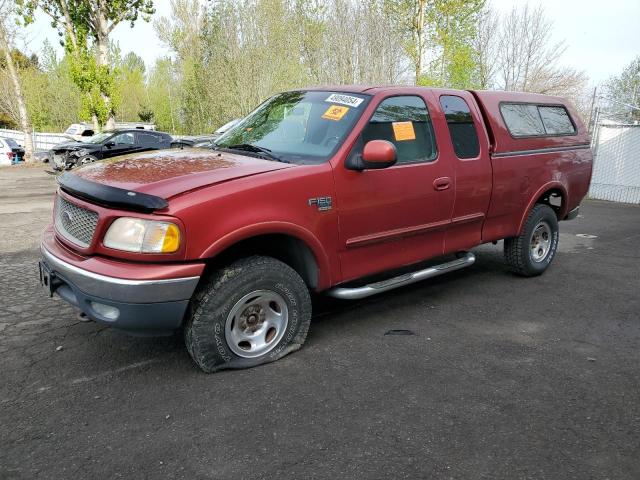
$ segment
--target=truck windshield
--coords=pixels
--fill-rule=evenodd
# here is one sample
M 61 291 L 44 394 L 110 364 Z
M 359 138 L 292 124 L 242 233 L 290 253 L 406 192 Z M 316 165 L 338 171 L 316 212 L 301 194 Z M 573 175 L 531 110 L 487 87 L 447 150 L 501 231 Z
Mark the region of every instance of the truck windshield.
M 235 150 L 292 163 L 320 163 L 328 160 L 342 142 L 362 113 L 370 97 L 366 95 L 325 91 L 293 91 L 279 94 L 269 99 L 219 138 L 216 142 L 216 148 Z

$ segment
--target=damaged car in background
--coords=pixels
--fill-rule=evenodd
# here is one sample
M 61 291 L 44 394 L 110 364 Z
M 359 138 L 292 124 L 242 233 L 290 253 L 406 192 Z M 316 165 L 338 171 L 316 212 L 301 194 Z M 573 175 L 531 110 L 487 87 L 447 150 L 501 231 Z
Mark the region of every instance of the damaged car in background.
M 153 150 L 167 149 L 172 147 L 173 138 L 169 134 L 161 132 L 136 129 L 127 130 L 109 131 L 96 134 L 80 142 L 67 142 L 56 145 L 51 151 L 51 156 L 54 170 L 60 171 L 68 170 L 77 166 L 89 164 L 95 161 L 131 153 L 138 153 Z

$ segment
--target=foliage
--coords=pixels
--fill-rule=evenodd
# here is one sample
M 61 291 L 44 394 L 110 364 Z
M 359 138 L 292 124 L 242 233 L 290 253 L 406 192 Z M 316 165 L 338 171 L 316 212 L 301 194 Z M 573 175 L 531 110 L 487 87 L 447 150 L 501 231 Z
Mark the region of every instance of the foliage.
M 473 88 L 472 76 L 475 66 L 474 51 L 472 45 L 476 32 L 479 14 L 484 6 L 486 0 L 432 0 L 427 11 L 428 37 L 431 44 L 431 57 L 424 77 L 418 78 L 416 83 L 457 88 Z
M 82 95 L 82 104 L 81 117 L 95 117 L 99 125 L 105 125 L 114 114 L 118 104 L 116 94 L 114 73 L 108 65 L 99 65 L 94 54 L 85 48 L 67 52 L 70 65 L 70 76 Z
M 149 79 L 148 94 L 158 127 L 169 123 L 180 133 L 207 133 L 230 120 L 247 114 L 258 104 L 276 92 L 313 84 L 376 83 L 396 83 L 401 80 L 404 59 L 398 45 L 398 38 L 393 35 L 380 35 L 388 23 L 382 0 L 366 0 L 359 2 L 348 0 L 218 0 L 208 4 L 195 0 L 173 0 L 171 16 L 156 21 L 156 29 L 164 44 L 171 50 L 174 60 L 161 59 L 152 71 Z M 156 82 L 161 73 L 164 82 Z
M 33 23 L 34 13 L 39 9 L 52 18 L 52 26 L 57 29 L 66 52 L 70 59 L 71 77 L 82 93 L 83 105 L 83 113 L 92 116 L 100 126 L 113 119 L 117 106 L 117 100 L 115 84 L 115 73 L 108 61 L 109 35 L 120 22 L 127 21 L 133 26 L 139 15 L 148 20 L 154 12 L 152 0 L 15 0 L 25 23 Z
M 619 75 L 611 77 L 606 83 L 604 89 L 607 99 L 616 104 L 611 107 L 617 112 L 617 116 L 627 121 L 640 121 L 640 55 L 627 65 Z
M 147 20 L 153 11 L 152 0 L 17 0 L 24 18 L 28 23 L 37 8 L 50 15 L 66 50 L 63 58 L 58 60 L 47 45 L 39 58 L 16 52 L 13 57 L 19 65 L 28 109 L 37 129 L 62 129 L 76 120 L 95 118 L 101 125 L 113 118 L 123 121 L 154 121 L 158 129 L 184 134 L 209 133 L 228 121 L 245 115 L 275 92 L 316 84 L 412 84 L 461 88 L 492 88 L 530 91 L 568 96 L 580 102 L 586 81 L 584 74 L 560 64 L 565 45 L 551 41 L 551 24 L 541 8 L 519 6 L 505 15 L 499 15 L 481 0 L 171 0 L 171 14 L 154 22 L 158 36 L 170 54 L 147 67 L 141 57 L 132 51 L 125 54 L 108 41 L 108 34 L 121 21 L 135 22 L 140 15 Z M 624 98 L 633 75 L 625 74 L 611 83 L 611 95 Z M 4 86 L 0 62 L 0 87 Z M 0 103 L 0 114 L 8 110 Z
M 30 68 L 38 68 L 39 64 L 38 56 L 35 54 L 27 55 L 21 51 L 15 48 L 11 49 L 11 55 L 13 62 L 15 66 L 18 70 L 22 70 Z M 4 55 L 0 55 L 0 70 L 4 70 L 6 67 L 6 61 Z
M 186 131 L 181 126 L 180 120 L 178 117 L 178 96 L 180 92 L 179 81 L 175 72 L 175 66 L 170 58 L 159 58 L 150 73 L 147 85 L 147 94 L 149 107 L 153 112 L 156 125 L 158 129 L 177 133 Z
M 121 60 L 118 54 L 114 60 L 115 68 L 115 83 L 114 88 L 116 92 L 112 94 L 112 98 L 117 98 L 119 107 L 115 112 L 117 120 L 124 121 L 133 121 L 138 119 L 139 113 L 148 110 L 148 106 L 145 79 L 145 72 L 146 68 L 143 59 L 134 53 L 129 51 Z
M 552 24 L 541 5 L 533 8 L 526 4 L 514 7 L 510 12 L 501 17 L 488 7 L 480 15 L 475 41 L 472 42 L 476 53 L 477 64 L 473 75 L 474 83 L 481 87 L 513 91 L 523 91 L 567 97 L 576 105 L 583 116 L 588 112 L 588 94 L 586 90 L 587 78 L 584 72 L 561 65 L 561 59 L 566 50 L 565 41 L 552 42 Z
M 415 83 L 419 85 L 446 86 L 458 88 L 469 88 L 472 82 L 471 78 L 475 65 L 475 57 L 472 45 L 480 14 L 487 0 L 385 0 L 385 9 L 389 14 L 394 30 L 401 35 L 404 52 L 413 64 Z

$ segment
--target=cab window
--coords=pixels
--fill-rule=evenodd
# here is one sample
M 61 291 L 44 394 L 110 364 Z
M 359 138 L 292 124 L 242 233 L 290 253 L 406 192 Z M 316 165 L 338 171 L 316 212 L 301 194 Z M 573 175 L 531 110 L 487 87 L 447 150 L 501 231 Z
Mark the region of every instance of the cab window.
M 363 145 L 372 140 L 386 140 L 394 144 L 397 150 L 397 164 L 434 161 L 437 154 L 432 124 L 427 107 L 423 99 L 417 96 L 398 96 L 385 99 L 378 107 L 362 133 Z
M 480 147 L 476 129 L 473 120 L 469 106 L 462 97 L 445 95 L 440 97 L 440 103 L 444 112 L 454 150 L 457 157 L 461 159 L 475 158 L 479 155 Z

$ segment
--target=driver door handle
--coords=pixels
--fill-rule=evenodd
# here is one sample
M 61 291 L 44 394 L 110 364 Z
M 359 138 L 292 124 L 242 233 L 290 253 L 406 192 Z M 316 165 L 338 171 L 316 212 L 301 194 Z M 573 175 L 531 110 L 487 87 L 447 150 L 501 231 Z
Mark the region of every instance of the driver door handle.
M 441 178 L 436 178 L 433 183 L 433 186 L 435 190 L 440 191 L 445 190 L 449 188 L 451 183 L 451 179 L 448 177 L 439 177 Z

